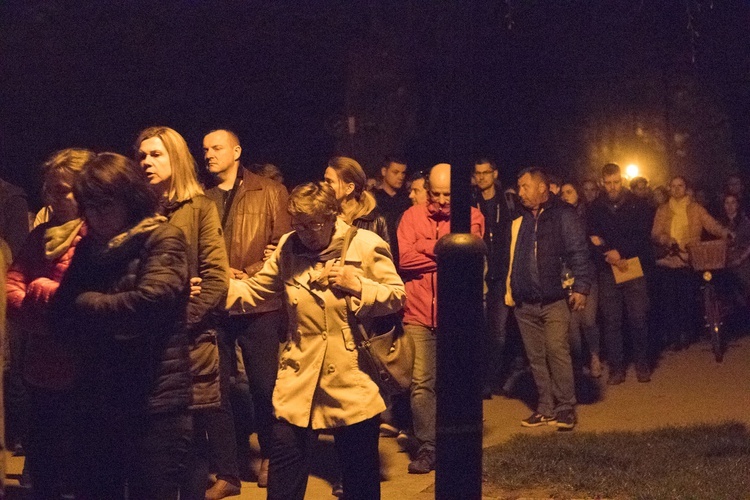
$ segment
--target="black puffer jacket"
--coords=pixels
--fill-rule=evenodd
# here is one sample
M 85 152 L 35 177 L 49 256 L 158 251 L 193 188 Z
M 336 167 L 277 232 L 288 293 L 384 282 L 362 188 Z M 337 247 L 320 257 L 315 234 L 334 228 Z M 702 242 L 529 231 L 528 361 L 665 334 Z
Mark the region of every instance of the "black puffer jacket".
M 189 291 L 187 287 L 188 273 L 187 245 L 182 231 L 166 222 L 165 217 L 153 217 L 142 221 L 126 233 L 117 236 L 104 247 L 88 236 L 81 241 L 52 304 L 53 327 L 75 339 L 86 353 L 82 385 L 93 392 L 92 396 L 101 404 L 114 407 L 131 414 L 154 413 L 186 409 L 191 401 L 191 379 L 189 367 L 187 338 L 184 325 L 185 311 Z

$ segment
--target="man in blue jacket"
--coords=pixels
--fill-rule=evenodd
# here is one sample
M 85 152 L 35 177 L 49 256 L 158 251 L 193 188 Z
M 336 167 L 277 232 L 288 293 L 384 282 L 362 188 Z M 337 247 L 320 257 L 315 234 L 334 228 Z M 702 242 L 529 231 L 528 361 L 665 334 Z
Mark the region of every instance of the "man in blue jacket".
M 574 380 L 568 338 L 570 311 L 584 309 L 594 274 L 588 248 L 585 227 L 574 208 L 550 193 L 547 176 L 542 169 L 533 167 L 521 171 L 518 177 L 519 194 L 524 208 L 511 224 L 510 269 L 507 280 L 506 305 L 515 306 L 515 314 L 539 396 L 537 410 L 521 424 L 526 427 L 553 425 L 565 430 L 573 429 L 576 425 Z M 561 277 L 566 266 L 576 279 L 570 290 L 563 289 Z

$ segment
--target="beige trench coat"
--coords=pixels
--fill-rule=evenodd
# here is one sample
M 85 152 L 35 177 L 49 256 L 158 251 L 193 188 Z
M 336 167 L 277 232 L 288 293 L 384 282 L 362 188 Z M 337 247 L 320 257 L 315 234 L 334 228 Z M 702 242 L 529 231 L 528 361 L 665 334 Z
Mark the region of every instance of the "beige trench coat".
M 273 400 L 276 417 L 297 426 L 321 429 L 351 425 L 376 416 L 386 408 L 378 388 L 368 375 L 359 369 L 358 354 L 347 317 L 346 306 L 343 292 L 318 284 L 311 278 L 317 274 L 316 265 L 311 258 L 293 254 L 291 233 L 282 237 L 278 247 L 259 273 L 246 280 L 231 280 L 226 308 L 248 312 L 262 302 L 284 294 L 289 323 L 286 342 L 282 348 Z M 358 318 L 364 320 L 396 312 L 402 308 L 405 300 L 404 285 L 394 266 L 388 245 L 377 234 L 359 229 L 347 253 L 346 262 L 361 270 L 362 298 L 353 298 L 352 305 Z M 343 238 L 349 226 L 339 218 L 334 231 L 334 240 Z

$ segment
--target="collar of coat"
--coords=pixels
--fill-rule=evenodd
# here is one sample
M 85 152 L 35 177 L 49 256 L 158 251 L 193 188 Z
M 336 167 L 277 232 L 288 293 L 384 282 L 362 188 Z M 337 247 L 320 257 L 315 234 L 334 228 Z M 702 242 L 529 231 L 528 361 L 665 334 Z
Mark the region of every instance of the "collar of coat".
M 126 231 L 115 236 L 107 244 L 106 251 L 112 251 L 121 247 L 133 238 L 139 235 L 150 232 L 157 228 L 160 225 L 167 222 L 167 218 L 160 215 L 155 215 L 144 219 Z

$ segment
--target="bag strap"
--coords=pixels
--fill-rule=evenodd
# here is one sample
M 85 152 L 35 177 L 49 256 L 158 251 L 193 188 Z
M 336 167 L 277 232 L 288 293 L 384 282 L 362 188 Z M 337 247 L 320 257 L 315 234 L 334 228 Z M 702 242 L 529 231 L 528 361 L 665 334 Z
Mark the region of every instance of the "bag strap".
M 353 326 L 352 333 L 358 344 L 362 344 L 368 341 L 370 337 L 361 323 L 355 316 L 351 302 L 351 295 L 347 294 L 345 296 L 345 300 L 350 319 L 350 326 Z M 352 225 L 345 235 L 341 251 L 340 260 L 341 265 L 343 266 L 348 249 L 353 239 L 357 232 L 357 227 Z

